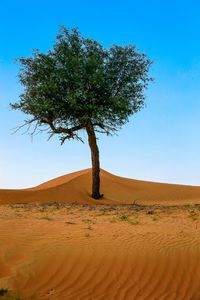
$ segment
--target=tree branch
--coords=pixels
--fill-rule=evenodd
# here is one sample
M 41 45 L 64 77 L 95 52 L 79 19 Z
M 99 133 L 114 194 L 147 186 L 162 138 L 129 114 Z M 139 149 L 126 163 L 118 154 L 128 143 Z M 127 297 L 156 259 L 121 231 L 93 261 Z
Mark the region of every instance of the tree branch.
M 100 123 L 94 123 L 93 126 L 96 127 L 97 127 L 97 126 L 101 128 L 101 130 L 95 128 L 95 131 L 100 133 L 104 133 L 108 135 L 110 135 L 114 134 L 117 130 L 116 128 L 111 126 L 107 125 L 104 124 L 99 122 Z
M 14 134 L 26 126 L 28 126 L 28 128 L 22 133 L 24 134 L 28 132 L 33 122 L 37 121 L 37 118 L 36 118 L 29 120 L 25 120 L 24 124 L 23 124 L 12 129 L 12 134 Z
M 53 132 L 57 134 L 62 134 L 62 133 L 70 135 L 74 136 L 73 135 L 74 132 L 84 128 L 85 126 L 82 124 L 69 128 L 65 128 L 60 126 L 58 127 L 55 126 L 52 120 L 46 118 L 42 118 L 41 123 L 48 124 Z
M 57 127 L 54 125 L 53 121 L 48 118 L 44 118 L 40 119 L 36 118 L 30 120 L 25 120 L 24 124 L 21 125 L 13 129 L 12 135 L 13 134 L 17 132 L 23 128 L 27 126 L 26 130 L 21 134 L 24 134 L 28 132 L 29 132 L 32 124 L 35 123 L 32 131 L 29 133 L 32 139 L 34 135 L 40 132 L 46 130 L 44 131 L 48 130 L 48 128 L 41 130 L 43 129 L 38 129 L 38 127 L 44 125 L 48 125 L 50 130 L 49 131 L 49 136 L 48 141 L 55 134 L 61 134 L 60 140 L 62 145 L 64 143 L 66 139 L 75 139 L 80 141 L 84 143 L 81 137 L 80 138 L 76 132 L 77 131 L 86 127 L 82 124 L 69 128 L 65 128 L 61 126 Z

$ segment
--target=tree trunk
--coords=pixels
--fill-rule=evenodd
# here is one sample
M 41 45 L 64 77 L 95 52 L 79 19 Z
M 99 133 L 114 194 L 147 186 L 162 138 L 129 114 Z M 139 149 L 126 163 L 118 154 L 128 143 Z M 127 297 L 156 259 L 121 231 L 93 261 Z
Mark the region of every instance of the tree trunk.
M 100 194 L 100 168 L 99 155 L 99 151 L 96 139 L 94 128 L 91 122 L 88 122 L 86 129 L 88 136 L 88 140 L 91 152 L 92 166 L 92 198 L 97 199 L 101 198 L 104 195 Z

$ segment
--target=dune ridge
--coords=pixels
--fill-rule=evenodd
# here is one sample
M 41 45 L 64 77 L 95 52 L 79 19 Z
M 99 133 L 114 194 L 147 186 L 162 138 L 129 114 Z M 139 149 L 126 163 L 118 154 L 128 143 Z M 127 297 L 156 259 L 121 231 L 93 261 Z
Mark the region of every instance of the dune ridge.
M 99 201 L 95 201 L 90 197 L 91 185 L 91 169 L 86 169 L 59 177 L 48 181 L 32 188 L 18 190 L 0 189 L 0 204 L 28 203 L 33 202 L 43 203 L 56 202 L 64 202 L 68 203 L 73 202 L 84 204 L 84 203 L 91 204 L 95 203 L 102 204 L 156 204 L 175 205 L 193 203 L 200 203 L 200 186 L 191 186 L 171 184 L 159 183 L 137 180 L 120 177 L 112 174 L 104 170 L 101 170 L 101 190 L 105 197 Z

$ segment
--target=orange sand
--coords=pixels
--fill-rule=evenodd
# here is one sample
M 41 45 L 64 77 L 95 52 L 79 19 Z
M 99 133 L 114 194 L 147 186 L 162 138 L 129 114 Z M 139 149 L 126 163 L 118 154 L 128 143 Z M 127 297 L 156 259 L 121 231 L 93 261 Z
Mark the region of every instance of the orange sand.
M 115 176 L 101 169 L 101 180 L 102 184 L 101 191 L 106 196 L 98 202 L 100 204 L 158 204 L 158 203 L 167 205 L 195 203 L 200 203 L 200 187 L 157 183 L 136 180 Z M 91 169 L 87 169 L 81 171 L 59 177 L 49 181 L 34 188 L 21 190 L 0 190 L 0 204 L 25 203 L 36 202 L 40 203 L 51 202 L 74 202 L 82 204 L 86 203 L 93 204 L 97 202 L 90 198 L 91 184 Z
M 24 190 L 0 190 L 0 288 L 7 288 L 10 294 L 1 299 L 17 299 L 15 295 L 20 295 L 22 299 L 79 300 L 157 300 L 200 300 L 200 207 L 199 202 L 200 191 L 199 187 L 173 185 L 145 182 L 117 177 L 102 170 L 102 191 L 105 195 L 105 199 L 98 202 L 103 205 L 95 205 L 89 196 L 91 176 L 89 170 L 83 170 L 45 183 L 35 188 Z M 147 204 L 149 206 L 129 206 L 115 205 L 128 203 Z M 59 200 L 61 204 L 46 204 Z M 112 204 L 112 206 L 104 205 L 104 203 Z M 69 204 L 76 201 L 77 205 Z M 15 204 L 21 202 L 30 204 Z

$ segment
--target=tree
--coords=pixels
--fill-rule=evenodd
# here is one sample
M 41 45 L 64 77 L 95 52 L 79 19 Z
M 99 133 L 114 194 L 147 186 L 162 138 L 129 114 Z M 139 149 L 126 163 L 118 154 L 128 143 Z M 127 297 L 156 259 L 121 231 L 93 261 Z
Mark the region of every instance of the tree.
M 52 49 L 45 54 L 35 50 L 31 57 L 18 59 L 21 67 L 19 73 L 19 78 L 21 83 L 24 87 L 24 91 L 20 96 L 20 101 L 11 105 L 12 109 L 17 109 L 29 115 L 29 119 L 25 121 L 24 125 L 30 126 L 34 123 L 34 128 L 30 134 L 34 134 L 38 130 L 46 129 L 50 137 L 55 134 L 59 134 L 62 145 L 67 139 L 75 139 L 83 141 L 79 133 L 82 130 L 86 130 L 88 137 L 88 142 L 91 150 L 92 168 L 92 198 L 97 199 L 103 196 L 100 192 L 100 173 L 99 152 L 97 141 L 96 133 L 100 132 L 109 135 L 114 134 L 121 126 L 127 122 L 129 116 L 139 111 L 144 105 L 145 96 L 144 91 L 151 79 L 148 75 L 148 73 L 151 62 L 145 54 L 139 53 L 133 45 L 127 46 L 121 46 L 113 45 L 109 49 L 105 49 L 101 44 L 94 40 L 82 37 L 77 29 L 68 30 L 63 26 L 57 36 Z

